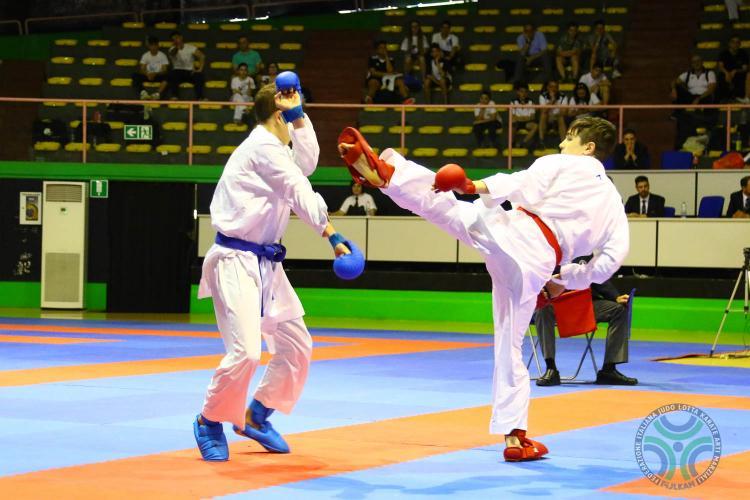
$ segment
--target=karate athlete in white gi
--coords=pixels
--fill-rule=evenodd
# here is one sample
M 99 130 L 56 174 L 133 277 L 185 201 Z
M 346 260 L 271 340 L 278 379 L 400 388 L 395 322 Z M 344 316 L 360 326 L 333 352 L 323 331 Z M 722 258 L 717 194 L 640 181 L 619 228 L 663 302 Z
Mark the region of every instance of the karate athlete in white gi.
M 318 234 L 329 238 L 336 254 L 350 254 L 341 236 L 328 221 L 326 204 L 320 195 L 314 192 L 307 177 L 314 172 L 319 157 L 319 146 L 311 121 L 302 109 L 297 76 L 290 73 L 297 81 L 287 82 L 290 91 L 276 92 L 282 82 L 265 86 L 257 93 L 254 109 L 259 124 L 230 156 L 215 191 L 210 207 L 212 225 L 218 232 L 216 241 L 205 257 L 198 297 L 212 297 L 217 321 L 226 352 L 209 385 L 202 410 L 193 424 L 196 440 L 204 460 L 223 461 L 228 459 L 228 449 L 221 422 L 230 422 L 237 433 L 254 439 L 271 452 L 288 453 L 289 446 L 267 419 L 275 409 L 288 414 L 299 398 L 307 377 L 312 351 L 312 339 L 302 319 L 303 308 L 280 264 L 286 250 L 278 243 L 285 231 L 291 210 Z M 261 335 L 265 340 L 272 357 L 250 405 L 246 410 L 248 386 L 261 358 Z M 287 147 L 291 139 L 293 149 Z
M 505 435 L 504 459 L 508 461 L 535 460 L 549 452 L 544 445 L 526 437 L 530 390 L 529 375 L 522 357 L 522 343 L 534 311 L 539 293 L 544 288 L 550 297 L 556 297 L 565 289 L 585 289 L 593 282 L 602 283 L 618 269 L 629 249 L 628 223 L 620 197 L 600 162 L 610 154 L 616 138 L 614 126 L 604 119 L 588 117 L 574 121 L 560 147 L 561 153 L 540 158 L 524 171 L 508 174 L 499 173 L 476 183 L 469 180 L 458 165 L 445 166 L 437 175 L 388 148 L 377 158 L 356 129 L 346 128 L 339 138 L 339 149 L 355 180 L 379 187 L 400 206 L 428 220 L 482 254 L 492 281 L 495 344 L 491 433 Z M 481 198 L 472 203 L 457 200 L 452 192 L 436 192 L 445 181 L 444 175 L 455 177 L 450 188 L 460 193 L 479 193 Z M 588 264 L 571 263 L 573 257 L 595 253 Z M 518 209 L 506 211 L 499 205 L 507 199 Z

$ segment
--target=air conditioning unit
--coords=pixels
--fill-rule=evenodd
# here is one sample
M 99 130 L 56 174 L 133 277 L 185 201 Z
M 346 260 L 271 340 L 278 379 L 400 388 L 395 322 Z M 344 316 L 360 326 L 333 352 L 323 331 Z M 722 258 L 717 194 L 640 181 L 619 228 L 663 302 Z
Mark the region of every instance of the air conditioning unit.
M 69 182 L 45 181 L 43 191 L 42 249 L 41 286 L 41 308 L 76 309 L 84 309 L 84 288 L 86 268 L 86 247 L 88 211 L 87 182 Z

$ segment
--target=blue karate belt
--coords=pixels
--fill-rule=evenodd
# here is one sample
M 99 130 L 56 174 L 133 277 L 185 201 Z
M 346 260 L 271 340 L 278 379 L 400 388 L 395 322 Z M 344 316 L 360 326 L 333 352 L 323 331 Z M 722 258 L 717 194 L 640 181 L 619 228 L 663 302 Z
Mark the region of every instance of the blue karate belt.
M 286 248 L 282 245 L 278 243 L 270 244 L 259 244 L 224 235 L 221 233 L 217 233 L 215 241 L 217 245 L 237 250 L 253 252 L 259 258 L 265 258 L 274 262 L 280 262 L 284 260 L 286 253 Z

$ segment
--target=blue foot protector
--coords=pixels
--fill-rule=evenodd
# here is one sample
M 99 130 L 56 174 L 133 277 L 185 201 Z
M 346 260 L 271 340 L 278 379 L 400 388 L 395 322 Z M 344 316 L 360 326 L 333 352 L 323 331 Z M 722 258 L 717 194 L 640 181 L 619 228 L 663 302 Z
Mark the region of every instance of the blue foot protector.
M 209 461 L 227 461 L 229 458 L 228 446 L 226 438 L 224 434 L 222 424 L 217 422 L 213 422 L 203 418 L 204 425 L 199 424 L 200 415 L 198 415 L 195 420 L 193 425 L 195 438 L 200 452 L 204 460 Z
M 267 419 L 275 410 L 266 407 L 254 398 L 248 410 L 249 421 L 246 422 L 244 429 L 233 426 L 235 433 L 247 437 L 256 441 L 267 450 L 274 453 L 290 453 L 289 446 L 282 436 L 276 431 Z

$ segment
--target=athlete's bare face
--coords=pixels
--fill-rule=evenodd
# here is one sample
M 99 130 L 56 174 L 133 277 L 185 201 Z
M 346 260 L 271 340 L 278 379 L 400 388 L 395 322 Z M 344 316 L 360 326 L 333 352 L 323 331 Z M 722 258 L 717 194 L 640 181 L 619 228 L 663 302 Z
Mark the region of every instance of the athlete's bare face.
M 581 142 L 581 138 L 576 134 L 569 132 L 559 145 L 560 150 L 562 154 L 579 155 L 593 155 L 595 147 L 594 142 L 588 142 L 584 144 Z

